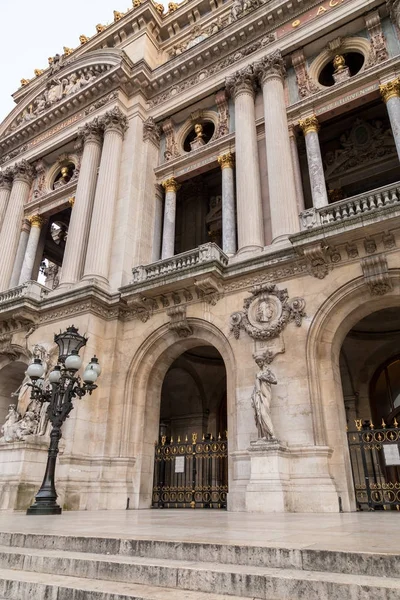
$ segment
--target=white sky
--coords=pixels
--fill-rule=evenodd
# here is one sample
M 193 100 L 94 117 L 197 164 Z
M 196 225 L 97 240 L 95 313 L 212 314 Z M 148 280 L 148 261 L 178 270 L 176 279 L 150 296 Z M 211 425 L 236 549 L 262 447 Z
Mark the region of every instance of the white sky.
M 107 24 L 113 22 L 113 9 L 123 12 L 132 7 L 132 0 L 68 0 L 63 2 L 52 0 L 0 0 L 0 76 L 1 80 L 0 95 L 0 123 L 16 105 L 10 95 L 18 89 L 22 78 L 31 79 L 34 75 L 34 68 L 46 68 L 48 64 L 48 57 L 62 52 L 63 46 L 74 48 L 79 45 L 79 34 L 90 36 L 94 34 L 96 23 Z

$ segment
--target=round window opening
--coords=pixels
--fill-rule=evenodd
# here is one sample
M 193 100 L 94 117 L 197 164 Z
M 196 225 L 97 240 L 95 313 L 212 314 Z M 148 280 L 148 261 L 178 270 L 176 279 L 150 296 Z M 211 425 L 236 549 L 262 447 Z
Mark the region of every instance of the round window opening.
M 53 189 L 57 189 L 68 183 L 71 179 L 74 173 L 75 169 L 75 165 L 73 163 L 69 163 L 61 167 L 54 180 Z
M 335 85 L 334 73 L 336 75 L 348 68 L 350 76 L 356 75 L 361 69 L 364 63 L 365 59 L 364 55 L 358 52 L 350 52 L 338 55 L 337 55 L 328 63 L 325 66 L 321 71 L 318 78 L 320 84 L 327 87 Z
M 195 150 L 208 143 L 211 139 L 213 135 L 215 130 L 215 126 L 213 122 L 209 121 L 201 123 L 196 123 L 190 131 L 186 137 L 183 145 L 184 151 L 189 152 Z

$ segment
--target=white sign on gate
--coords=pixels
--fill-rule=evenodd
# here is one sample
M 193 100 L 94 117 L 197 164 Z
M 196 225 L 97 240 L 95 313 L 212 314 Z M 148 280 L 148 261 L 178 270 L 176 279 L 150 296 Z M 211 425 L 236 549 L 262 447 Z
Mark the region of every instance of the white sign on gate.
M 184 473 L 185 471 L 185 457 L 183 456 L 179 456 L 175 458 L 175 473 Z
M 394 465 L 400 465 L 400 457 L 399 446 L 396 444 L 383 444 L 383 446 L 385 462 L 387 466 Z

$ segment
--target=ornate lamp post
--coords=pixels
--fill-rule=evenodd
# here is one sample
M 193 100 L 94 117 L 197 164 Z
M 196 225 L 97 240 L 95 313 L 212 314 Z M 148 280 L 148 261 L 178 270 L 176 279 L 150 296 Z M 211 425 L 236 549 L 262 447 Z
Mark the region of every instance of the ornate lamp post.
M 91 394 L 96 387 L 95 382 L 102 371 L 97 358 L 93 357 L 82 375 L 83 384 L 77 373 L 83 363 L 78 351 L 87 344 L 87 338 L 79 334 L 77 328 L 70 326 L 66 331 L 53 336 L 59 348 L 59 362 L 49 374 L 49 385 L 45 387 L 43 379 L 44 369 L 40 359 L 36 359 L 27 369 L 27 373 L 31 380 L 31 399 L 44 403 L 48 403 L 47 414 L 52 425 L 46 470 L 41 487 L 36 496 L 35 502 L 27 511 L 27 515 L 38 515 L 61 514 L 62 508 L 56 503 L 57 495 L 55 487 L 55 473 L 56 461 L 59 450 L 59 441 L 62 437 L 61 428 L 64 422 L 73 408 L 73 398 L 77 397 L 81 398 L 87 393 Z

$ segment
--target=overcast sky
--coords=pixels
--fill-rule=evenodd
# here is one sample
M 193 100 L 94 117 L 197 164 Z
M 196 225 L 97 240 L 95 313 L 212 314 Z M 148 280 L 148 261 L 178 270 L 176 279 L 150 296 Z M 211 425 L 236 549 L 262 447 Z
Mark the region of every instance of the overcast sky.
M 16 105 L 10 95 L 18 89 L 22 78 L 31 79 L 34 75 L 34 68 L 46 68 L 48 64 L 48 57 L 62 52 L 63 46 L 74 48 L 79 45 L 79 34 L 90 36 L 94 34 L 96 23 L 107 24 L 113 22 L 113 10 L 124 12 L 133 5 L 131 0 L 69 0 L 65 2 L 56 2 L 52 0 L 0 0 L 0 65 L 1 69 L 0 123 Z

